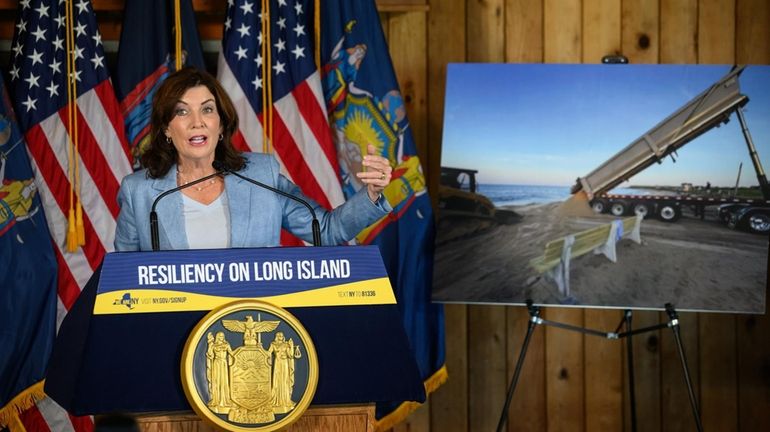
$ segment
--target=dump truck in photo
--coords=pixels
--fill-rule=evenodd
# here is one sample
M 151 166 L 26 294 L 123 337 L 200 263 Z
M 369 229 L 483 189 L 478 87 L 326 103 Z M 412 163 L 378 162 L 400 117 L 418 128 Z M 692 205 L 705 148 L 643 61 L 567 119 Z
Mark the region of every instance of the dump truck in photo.
M 742 110 L 749 101 L 749 97 L 741 93 L 739 79 L 746 66 L 737 66 L 719 80 L 598 167 L 583 177 L 579 177 L 570 191 L 574 194 L 583 190 L 595 212 L 619 216 L 635 213 L 646 217 L 655 216 L 665 222 L 675 222 L 682 216 L 682 206 L 691 205 L 702 218 L 705 206 L 719 206 L 720 218 L 732 228 L 741 228 L 755 233 L 770 234 L 770 186 L 758 156 Z M 659 195 L 615 195 L 606 193 L 655 163 L 662 163 L 666 157 L 675 158 L 677 150 L 708 131 L 728 122 L 733 114 L 737 116 L 758 180 L 762 199 L 739 197 L 718 197 L 693 194 Z

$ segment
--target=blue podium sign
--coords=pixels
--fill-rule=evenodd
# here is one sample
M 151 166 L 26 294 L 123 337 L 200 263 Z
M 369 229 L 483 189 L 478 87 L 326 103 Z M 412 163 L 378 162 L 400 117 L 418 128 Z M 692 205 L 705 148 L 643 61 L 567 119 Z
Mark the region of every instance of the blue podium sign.
M 206 311 L 237 300 L 254 299 L 265 301 L 280 307 L 302 307 L 395 304 L 396 300 L 376 246 L 362 246 L 354 248 L 319 247 L 207 250 L 185 251 L 166 251 L 149 254 L 142 252 L 109 253 L 104 260 L 93 314 L 115 314 L 190 311 Z
M 258 299 L 283 307 L 303 325 L 315 345 L 319 366 L 318 382 L 312 404 L 355 404 L 377 402 L 424 401 L 425 392 L 377 246 L 343 247 L 203 250 L 117 253 L 107 255 L 61 324 L 48 367 L 45 392 L 74 415 L 90 415 L 114 412 L 190 411 L 180 378 L 180 361 L 187 336 L 213 307 L 245 298 Z

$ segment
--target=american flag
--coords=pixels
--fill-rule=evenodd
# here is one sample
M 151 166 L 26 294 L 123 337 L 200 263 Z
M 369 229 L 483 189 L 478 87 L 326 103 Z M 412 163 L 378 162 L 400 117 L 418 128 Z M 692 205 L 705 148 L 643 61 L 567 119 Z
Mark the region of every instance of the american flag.
M 269 2 L 269 36 L 261 26 L 263 13 L 259 0 L 229 1 L 218 68 L 218 78 L 232 99 L 239 115 L 240 133 L 235 138 L 235 144 L 243 150 L 263 152 L 264 111 L 261 96 L 266 84 L 261 70 L 264 63 L 272 75 L 273 133 L 271 145 L 285 175 L 301 188 L 304 193 L 328 209 L 334 208 L 345 201 L 340 185 L 336 150 L 330 132 L 320 78 L 314 59 L 314 0 L 274 0 Z M 270 63 L 262 54 L 262 45 L 269 43 Z
M 122 117 L 110 82 L 101 40 L 91 2 L 87 0 L 68 2 L 61 0 L 21 0 L 19 6 L 11 56 L 10 84 L 13 102 L 28 149 L 51 235 L 58 266 L 58 295 L 57 326 L 71 307 L 96 267 L 100 264 L 105 253 L 112 250 L 116 218 L 119 210 L 116 199 L 120 180 L 131 171 Z M 76 59 L 73 73 L 76 80 L 78 105 L 77 120 L 80 184 L 79 192 L 82 204 L 86 243 L 75 252 L 66 251 L 67 217 L 70 207 L 70 188 L 72 180 L 68 176 L 71 161 L 68 152 L 68 91 L 67 74 L 66 7 L 69 2 L 72 7 L 73 51 Z M 73 421 L 48 398 L 36 403 L 41 417 L 51 430 L 81 430 L 83 422 Z M 43 430 L 39 424 L 27 430 Z

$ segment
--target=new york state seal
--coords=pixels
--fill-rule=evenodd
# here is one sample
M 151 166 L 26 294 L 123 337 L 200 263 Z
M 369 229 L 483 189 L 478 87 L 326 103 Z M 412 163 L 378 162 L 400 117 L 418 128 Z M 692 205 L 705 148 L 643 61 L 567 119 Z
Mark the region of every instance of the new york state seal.
M 315 349 L 307 332 L 298 320 L 284 309 L 261 301 L 246 300 L 232 303 L 213 310 L 202 319 L 190 333 L 182 354 L 181 367 L 182 384 L 188 401 L 201 418 L 219 428 L 229 431 L 272 431 L 284 428 L 299 418 L 309 405 L 314 395 L 318 378 L 318 363 Z

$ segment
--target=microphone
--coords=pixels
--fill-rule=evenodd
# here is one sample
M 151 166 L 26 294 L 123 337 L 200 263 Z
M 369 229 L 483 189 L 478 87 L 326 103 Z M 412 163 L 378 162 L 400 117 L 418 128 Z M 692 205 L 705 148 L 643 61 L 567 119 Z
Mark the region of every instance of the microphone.
M 218 171 L 231 174 L 255 185 L 268 190 L 297 202 L 301 204 L 308 209 L 312 217 L 312 224 L 313 246 L 321 246 L 321 242 L 320 225 L 313 207 L 306 201 L 296 196 L 242 175 L 239 173 L 228 168 L 220 161 L 215 160 L 212 165 Z
M 158 220 L 156 210 L 155 210 L 158 203 L 161 199 L 170 194 L 210 179 L 216 176 L 220 176 L 224 174 L 223 170 L 218 170 L 218 171 L 210 175 L 198 179 L 180 186 L 173 188 L 162 193 L 155 199 L 152 205 L 150 215 L 151 242 L 153 251 L 159 251 L 159 235 Z

